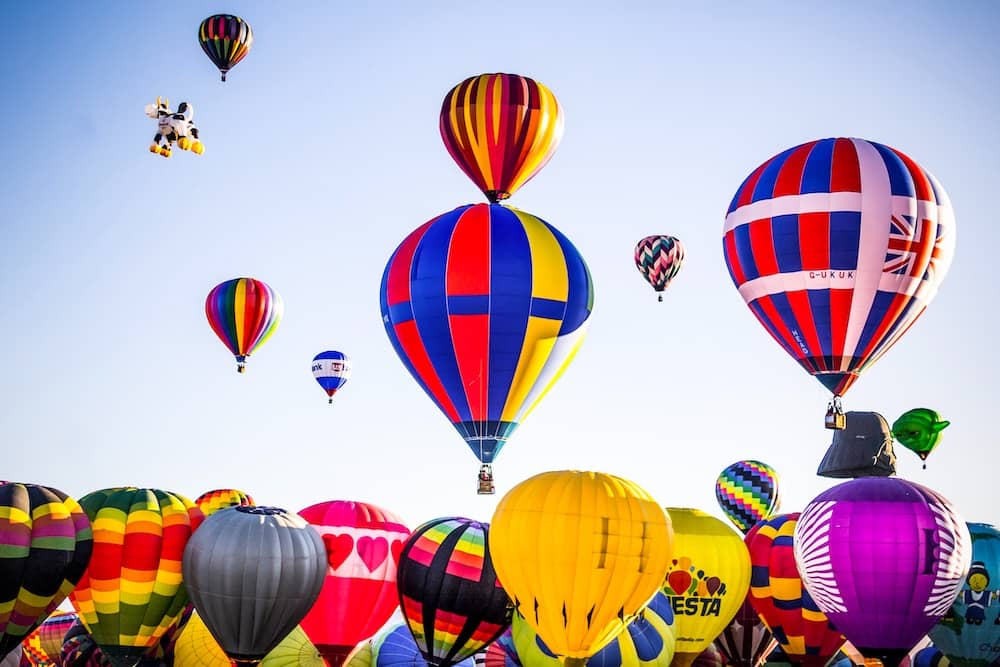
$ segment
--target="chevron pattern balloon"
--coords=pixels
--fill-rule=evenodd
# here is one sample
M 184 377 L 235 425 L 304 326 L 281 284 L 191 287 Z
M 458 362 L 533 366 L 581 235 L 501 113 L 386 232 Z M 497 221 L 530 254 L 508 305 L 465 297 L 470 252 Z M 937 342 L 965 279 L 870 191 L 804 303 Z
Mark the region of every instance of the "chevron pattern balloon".
M 715 492 L 718 503 L 732 523 L 745 534 L 760 521 L 768 519 L 777 512 L 780 504 L 778 478 L 776 471 L 770 466 L 762 462 L 751 460 L 742 460 L 727 466 L 720 474 L 716 482 Z
M 685 253 L 684 247 L 680 240 L 672 236 L 662 235 L 647 236 L 639 241 L 634 252 L 635 263 L 640 272 L 659 295 L 658 301 L 662 301 L 662 293 L 677 274 L 683 265 Z

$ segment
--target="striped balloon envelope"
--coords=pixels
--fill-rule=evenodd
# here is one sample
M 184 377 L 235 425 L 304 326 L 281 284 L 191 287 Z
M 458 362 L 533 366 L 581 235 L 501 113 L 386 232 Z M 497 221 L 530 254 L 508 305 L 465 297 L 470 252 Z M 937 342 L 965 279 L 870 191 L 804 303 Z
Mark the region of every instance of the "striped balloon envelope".
M 345 385 L 351 376 L 351 362 L 347 355 L 338 351 L 325 351 L 316 355 L 312 361 L 311 367 L 314 378 L 329 397 L 329 403 L 332 404 L 332 399 L 335 393 Z
M 64 637 L 69 629 L 78 619 L 78 615 L 72 612 L 55 611 L 37 628 L 23 640 L 22 645 L 23 654 L 30 664 L 36 667 L 47 667 L 51 665 L 61 665 L 60 653 Z
M 737 190 L 727 212 L 723 241 L 724 256 L 732 279 L 751 311 L 781 347 L 837 397 L 843 395 L 865 369 L 879 359 L 909 328 L 932 300 L 951 263 L 955 241 L 955 224 L 949 198 L 935 178 L 902 152 L 878 143 L 852 138 L 829 138 L 800 145 L 780 153 L 755 169 Z
M 517 653 L 512 634 L 512 628 L 508 627 L 498 638 L 486 646 L 484 650 L 475 656 L 476 667 L 523 667 Z
M 585 261 L 570 241 L 554 227 L 529 213 L 495 204 L 464 205 L 429 221 L 410 234 L 393 253 L 386 266 L 381 284 L 381 308 L 385 329 L 396 352 L 412 376 L 446 416 L 482 463 L 490 464 L 519 424 L 526 418 L 567 367 L 582 342 L 593 305 L 593 283 Z
M 200 46 L 208 58 L 216 65 L 220 72 L 222 81 L 226 81 L 226 76 L 229 70 L 242 60 L 248 53 L 253 43 L 253 32 L 251 26 L 240 17 L 228 14 L 217 14 L 204 19 L 199 26 L 198 34 Z
M 429 663 L 424 658 L 406 624 L 404 623 L 390 626 L 372 640 L 372 667 L 429 667 Z M 472 656 L 458 663 L 456 667 L 475 667 L 475 661 Z
M 760 521 L 768 518 L 777 511 L 780 503 L 778 474 L 770 465 L 754 460 L 740 460 L 726 467 L 717 478 L 715 489 L 716 499 L 729 520 L 744 534 Z
M 59 490 L 39 485 L 8 482 L 0 485 L 0 659 L 12 651 L 63 602 L 83 576 L 91 558 L 93 545 L 91 523 L 78 502 Z
M 89 568 L 70 596 L 73 606 L 104 655 L 117 667 L 132 667 L 145 653 L 157 646 L 160 639 L 183 612 L 188 599 L 181 572 L 182 555 L 189 538 L 202 521 L 203 515 L 194 503 L 180 495 L 158 489 L 121 487 L 96 491 L 83 496 L 79 501 L 94 527 L 94 548 Z
M 554 95 L 548 88 L 528 77 L 513 74 L 493 73 L 470 77 L 454 87 L 443 99 L 439 125 L 441 136 L 450 155 L 464 172 L 492 203 L 508 198 L 547 164 L 562 138 L 564 127 L 562 111 Z
M 658 294 L 658 300 L 663 301 L 662 293 L 673 279 L 679 272 L 683 265 L 685 256 L 684 246 L 680 240 L 675 237 L 666 235 L 655 235 L 642 238 L 636 246 L 634 252 L 634 258 L 637 268 L 646 280 Z
M 215 512 L 228 507 L 237 506 L 254 506 L 255 502 L 249 494 L 237 489 L 215 489 L 201 494 L 195 501 L 195 503 L 206 518 Z
M 775 516 L 760 523 L 749 531 L 745 538 L 751 560 L 751 585 L 748 599 L 760 618 L 767 624 L 785 655 L 792 661 L 804 667 L 823 667 L 844 645 L 845 639 L 820 610 L 802 583 L 793 553 L 794 532 L 799 512 Z
M 60 650 L 60 664 L 64 667 L 112 667 L 111 663 L 94 641 L 84 624 L 78 619 L 70 628 L 64 637 L 63 644 Z
M 509 627 L 511 615 L 508 596 L 498 581 L 488 547 L 488 524 L 460 517 L 446 517 L 429 521 L 418 527 L 404 543 L 399 562 L 397 581 L 400 608 L 407 625 L 420 651 L 428 662 L 439 667 L 447 667 L 468 659 L 500 636 Z
M 211 290 L 205 302 L 205 312 L 211 328 L 234 356 L 238 363 L 237 370 L 242 374 L 245 369 L 246 359 L 268 340 L 277 328 L 283 315 L 284 305 L 280 295 L 264 282 L 251 278 L 236 278 L 221 283 Z

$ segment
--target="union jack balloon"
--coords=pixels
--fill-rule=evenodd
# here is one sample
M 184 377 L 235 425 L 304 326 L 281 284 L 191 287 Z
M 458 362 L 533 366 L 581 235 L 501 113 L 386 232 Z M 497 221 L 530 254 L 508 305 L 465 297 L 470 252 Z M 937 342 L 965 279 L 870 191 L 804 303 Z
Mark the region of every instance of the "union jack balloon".
M 892 147 L 856 138 L 827 138 L 792 147 L 763 163 L 746 178 L 733 197 L 725 221 L 723 249 L 730 276 L 748 306 L 767 331 L 800 365 L 832 392 L 836 403 L 866 369 L 880 358 L 909 328 L 932 300 L 952 261 L 955 241 L 955 224 L 949 200 L 939 181 L 910 158 Z
M 672 236 L 662 235 L 647 236 L 639 241 L 634 252 L 634 257 L 637 268 L 658 294 L 658 300 L 663 301 L 662 293 L 680 270 L 683 264 L 685 252 L 684 247 L 680 240 Z

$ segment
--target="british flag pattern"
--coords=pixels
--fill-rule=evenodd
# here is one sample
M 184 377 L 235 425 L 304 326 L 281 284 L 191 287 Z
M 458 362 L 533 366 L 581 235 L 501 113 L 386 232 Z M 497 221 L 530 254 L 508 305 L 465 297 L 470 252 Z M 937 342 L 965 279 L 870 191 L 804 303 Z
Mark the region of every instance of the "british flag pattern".
M 902 152 L 879 143 L 853 138 L 828 138 L 795 146 L 771 158 L 752 172 L 738 189 L 727 211 L 722 248 L 731 278 L 748 306 L 767 331 L 802 367 L 836 395 L 843 395 L 865 369 L 880 358 L 913 324 L 933 298 L 951 263 L 955 242 L 954 216 L 947 195 L 937 179 Z

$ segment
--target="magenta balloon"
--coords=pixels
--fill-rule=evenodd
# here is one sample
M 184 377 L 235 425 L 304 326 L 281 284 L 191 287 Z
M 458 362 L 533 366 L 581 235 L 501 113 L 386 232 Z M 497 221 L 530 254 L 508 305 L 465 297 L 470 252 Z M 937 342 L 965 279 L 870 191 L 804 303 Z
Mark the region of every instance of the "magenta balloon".
M 963 585 L 971 560 L 971 539 L 967 527 L 947 499 L 931 489 L 898 478 L 870 478 L 853 479 L 823 492 L 805 507 L 796 526 L 794 536 L 794 555 L 803 583 L 818 606 L 864 656 L 881 659 L 887 666 L 897 665 L 948 610 Z

